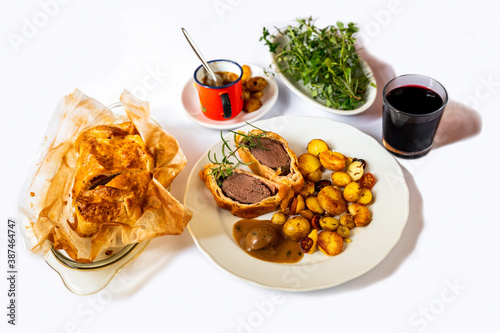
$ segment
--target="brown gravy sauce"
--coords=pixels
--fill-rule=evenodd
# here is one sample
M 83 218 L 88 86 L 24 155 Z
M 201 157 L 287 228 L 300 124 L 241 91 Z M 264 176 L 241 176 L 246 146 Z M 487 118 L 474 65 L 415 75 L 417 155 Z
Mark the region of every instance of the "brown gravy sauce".
M 239 76 L 236 74 L 231 72 L 223 71 L 214 72 L 214 74 L 221 76 L 222 81 L 222 85 L 226 85 L 233 82 L 237 80 Z M 215 83 L 209 75 L 207 75 L 200 80 L 202 84 L 210 86 L 215 86 Z
M 274 224 L 270 220 L 243 219 L 235 223 L 233 227 L 233 237 L 242 250 L 251 256 L 264 261 L 279 263 L 295 263 L 301 260 L 303 255 L 298 242 L 292 241 L 284 237 L 282 233 L 282 227 Z

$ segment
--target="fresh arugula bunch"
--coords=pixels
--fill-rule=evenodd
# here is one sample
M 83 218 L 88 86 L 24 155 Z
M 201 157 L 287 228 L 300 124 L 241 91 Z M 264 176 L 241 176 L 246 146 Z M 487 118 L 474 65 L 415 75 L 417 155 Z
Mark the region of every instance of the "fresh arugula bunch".
M 247 124 L 263 132 L 256 134 L 250 132 L 246 133 L 238 132 L 230 130 L 228 131 L 234 134 L 233 140 L 236 142 L 237 136 L 242 136 L 246 138 L 241 141 L 239 146 L 235 150 L 229 145 L 229 141 L 223 137 L 222 130 L 220 133 L 221 139 L 223 143 L 221 148 L 222 158 L 219 162 L 216 153 L 208 152 L 208 160 L 215 165 L 211 170 L 210 175 L 214 175 L 214 177 L 220 187 L 222 186 L 222 181 L 226 178 L 234 174 L 234 170 L 240 165 L 250 165 L 251 163 L 246 163 L 242 161 L 236 156 L 236 152 L 242 147 L 249 148 L 247 149 L 258 147 L 265 150 L 269 150 L 261 145 L 260 139 L 266 138 L 267 132 L 247 122 Z M 235 157 L 236 162 L 232 161 L 230 157 Z
M 276 29 L 278 33 L 288 38 L 289 42 L 285 46 L 273 41 L 277 35 L 273 35 L 264 27 L 260 41 L 264 41 L 270 52 L 275 53 L 275 63 L 281 72 L 295 81 L 301 81 L 309 90 L 313 98 L 325 101 L 327 107 L 345 110 L 352 110 L 364 104 L 363 98 L 369 84 L 374 85 L 362 70 L 359 56 L 356 51 L 355 45 L 356 39 L 354 34 L 359 31 L 355 23 L 348 23 L 347 27 L 341 22 L 337 22 L 336 26 L 331 25 L 321 29 L 315 26 L 313 17 L 297 19 L 298 26 L 288 26 L 283 29 Z

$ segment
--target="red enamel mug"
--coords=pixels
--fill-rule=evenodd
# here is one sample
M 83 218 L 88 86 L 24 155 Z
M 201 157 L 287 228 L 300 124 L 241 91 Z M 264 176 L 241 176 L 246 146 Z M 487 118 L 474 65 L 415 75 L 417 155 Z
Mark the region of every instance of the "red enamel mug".
M 208 74 L 202 65 L 195 70 L 194 74 L 194 78 L 197 88 L 202 112 L 207 117 L 214 120 L 228 120 L 234 118 L 241 112 L 243 107 L 242 90 L 242 84 L 241 80 L 243 73 L 242 67 L 235 62 L 228 60 L 213 60 L 208 63 L 213 72 L 225 72 L 234 73 L 237 79 L 222 86 L 211 86 L 202 83 Z

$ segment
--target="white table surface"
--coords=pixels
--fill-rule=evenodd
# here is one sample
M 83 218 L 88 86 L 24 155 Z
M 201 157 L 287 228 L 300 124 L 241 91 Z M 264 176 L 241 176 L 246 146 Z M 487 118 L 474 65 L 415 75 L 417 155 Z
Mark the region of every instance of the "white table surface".
M 16 332 L 331 332 L 494 332 L 500 327 L 497 299 L 500 295 L 498 197 L 498 132 L 500 93 L 499 5 L 492 1 L 369 0 L 349 1 L 254 1 L 232 0 L 188 1 L 84 1 L 54 0 L 3 2 L 0 14 L 0 41 L 2 114 L 1 213 L 0 279 L 1 331 Z M 171 188 L 176 198 L 183 199 L 187 177 L 198 158 L 219 139 L 219 131 L 194 125 L 184 113 L 180 97 L 183 86 L 199 63 L 179 29 L 185 27 L 208 58 L 225 58 L 266 66 L 270 60 L 266 48 L 259 40 L 263 27 L 284 26 L 298 17 L 315 16 L 320 27 L 341 20 L 358 22 L 363 33 L 364 55 L 375 72 L 380 90 L 375 105 L 363 114 L 351 117 L 338 116 L 319 110 L 292 94 L 278 78 L 280 92 L 276 106 L 264 118 L 286 115 L 310 115 L 348 123 L 381 141 L 381 87 L 396 74 L 419 73 L 434 77 L 447 88 L 450 98 L 437 147 L 426 157 L 416 160 L 400 160 L 410 191 L 410 217 L 400 241 L 378 266 L 357 279 L 331 289 L 301 293 L 280 292 L 261 288 L 237 279 L 212 264 L 196 247 L 187 229 L 183 235 L 154 239 L 143 254 L 116 276 L 112 287 L 90 296 L 76 296 L 66 289 L 58 276 L 39 256 L 30 254 L 18 241 L 17 326 L 7 325 L 7 217 L 16 217 L 18 195 L 52 113 L 61 97 L 77 88 L 107 105 L 117 100 L 124 87 L 150 101 L 153 116 L 178 139 L 189 161 Z

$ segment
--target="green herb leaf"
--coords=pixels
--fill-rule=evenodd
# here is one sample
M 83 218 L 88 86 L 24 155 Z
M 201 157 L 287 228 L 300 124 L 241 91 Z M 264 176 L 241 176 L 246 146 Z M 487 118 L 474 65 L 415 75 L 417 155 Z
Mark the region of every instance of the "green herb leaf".
M 254 128 L 263 131 L 259 134 L 256 134 L 249 132 L 245 134 L 230 130 L 228 131 L 234 134 L 234 142 L 236 142 L 236 136 L 243 136 L 247 138 L 240 143 L 240 146 L 236 148 L 236 145 L 234 148 L 229 145 L 229 141 L 224 138 L 222 130 L 220 134 L 222 142 L 222 149 L 221 147 L 222 158 L 220 162 L 217 158 L 216 153 L 208 152 L 208 158 L 211 163 L 216 165 L 210 170 L 210 175 L 213 175 L 218 185 L 222 187 L 222 181 L 226 178 L 234 174 L 234 170 L 240 165 L 250 165 L 251 163 L 246 163 L 240 160 L 236 155 L 237 151 L 242 147 L 250 148 L 259 147 L 262 149 L 266 149 L 260 145 L 260 139 L 265 138 L 268 132 L 261 129 L 247 122 L 246 123 Z M 235 158 L 236 162 L 230 159 Z
M 264 26 L 261 40 L 269 47 L 269 51 L 275 54 L 274 62 L 282 73 L 295 81 L 300 82 L 308 88 L 313 98 L 320 100 L 329 107 L 346 110 L 351 110 L 361 106 L 364 102 L 363 97 L 369 84 L 373 86 L 370 78 L 365 75 L 362 69 L 355 45 L 356 40 L 355 35 L 358 30 L 356 24 L 351 22 L 346 25 L 341 22 L 321 29 L 315 26 L 313 18 L 297 18 L 298 26 L 290 25 L 283 29 L 276 30 L 290 41 L 285 45 L 272 42 L 275 37 Z

